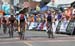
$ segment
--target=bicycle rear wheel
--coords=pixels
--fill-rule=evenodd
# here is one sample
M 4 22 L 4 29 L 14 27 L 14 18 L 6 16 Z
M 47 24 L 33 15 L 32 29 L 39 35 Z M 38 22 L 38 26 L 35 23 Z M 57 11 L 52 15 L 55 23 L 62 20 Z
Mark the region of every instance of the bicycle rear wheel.
M 20 40 L 24 40 L 24 32 L 22 28 L 21 29 L 21 30 L 19 34 L 20 38 Z

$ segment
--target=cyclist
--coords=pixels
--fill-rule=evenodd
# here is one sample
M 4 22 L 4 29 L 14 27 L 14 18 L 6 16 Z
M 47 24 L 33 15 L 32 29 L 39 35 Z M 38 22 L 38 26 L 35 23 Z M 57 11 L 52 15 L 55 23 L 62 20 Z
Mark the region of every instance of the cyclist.
M 7 21 L 4 16 L 2 20 L 3 30 L 4 34 L 6 34 L 7 26 Z
M 18 23 L 19 27 L 18 25 L 19 29 L 18 27 L 19 31 L 18 29 L 19 33 L 20 40 L 24 40 L 24 36 L 25 28 L 25 15 L 24 14 L 20 14 L 18 17 Z
M 50 15 L 48 15 L 47 20 L 47 28 L 48 32 L 47 30 L 48 36 L 49 39 L 52 35 L 52 39 L 53 37 L 52 25 L 52 16 Z
M 8 20 L 9 24 L 9 36 L 12 37 L 13 37 L 14 25 L 14 23 L 16 19 L 13 15 L 11 15 Z

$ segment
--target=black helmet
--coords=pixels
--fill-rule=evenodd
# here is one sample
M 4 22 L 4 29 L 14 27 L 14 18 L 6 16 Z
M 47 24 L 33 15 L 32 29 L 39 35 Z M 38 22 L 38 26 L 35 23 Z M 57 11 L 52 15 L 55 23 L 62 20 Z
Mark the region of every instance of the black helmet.
M 13 15 L 10 16 L 13 17 Z

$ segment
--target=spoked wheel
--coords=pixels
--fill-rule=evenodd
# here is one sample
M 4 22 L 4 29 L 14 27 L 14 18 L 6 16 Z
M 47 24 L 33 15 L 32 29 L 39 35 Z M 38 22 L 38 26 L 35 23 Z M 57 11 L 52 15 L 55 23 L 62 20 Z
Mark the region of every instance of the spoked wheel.
M 24 40 L 24 32 L 22 27 L 19 33 L 20 40 Z
M 24 35 L 21 31 L 19 35 L 20 39 L 20 40 L 24 40 Z
M 48 38 L 54 38 L 53 32 L 49 31 L 51 32 L 48 31 L 47 34 L 48 34 Z
M 7 28 L 6 24 L 3 24 L 3 33 L 6 34 Z
M 49 29 L 47 33 L 48 34 L 48 38 L 54 38 L 53 31 L 53 29 L 49 27 Z
M 14 30 L 12 25 L 11 27 L 10 25 L 9 30 L 9 37 L 13 38 L 13 30 Z
M 25 22 L 21 22 L 23 23 L 20 23 L 20 30 L 19 34 L 20 40 L 24 40 L 24 38 L 25 28 L 24 24 L 25 26 Z
M 4 28 L 3 31 L 4 34 L 6 34 L 6 28 Z

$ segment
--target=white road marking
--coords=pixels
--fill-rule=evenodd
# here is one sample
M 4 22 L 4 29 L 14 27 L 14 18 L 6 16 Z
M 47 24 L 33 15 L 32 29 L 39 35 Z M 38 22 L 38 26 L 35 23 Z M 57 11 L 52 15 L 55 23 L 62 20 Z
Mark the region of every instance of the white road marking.
M 1 40 L 18 40 L 20 38 L 8 38 L 6 39 L 0 39 Z
M 6 44 L 17 43 L 22 43 L 24 41 L 16 41 L 14 42 L 0 42 L 0 44 Z
M 23 43 L 29 46 L 31 46 L 33 45 L 29 42 L 25 42 Z

